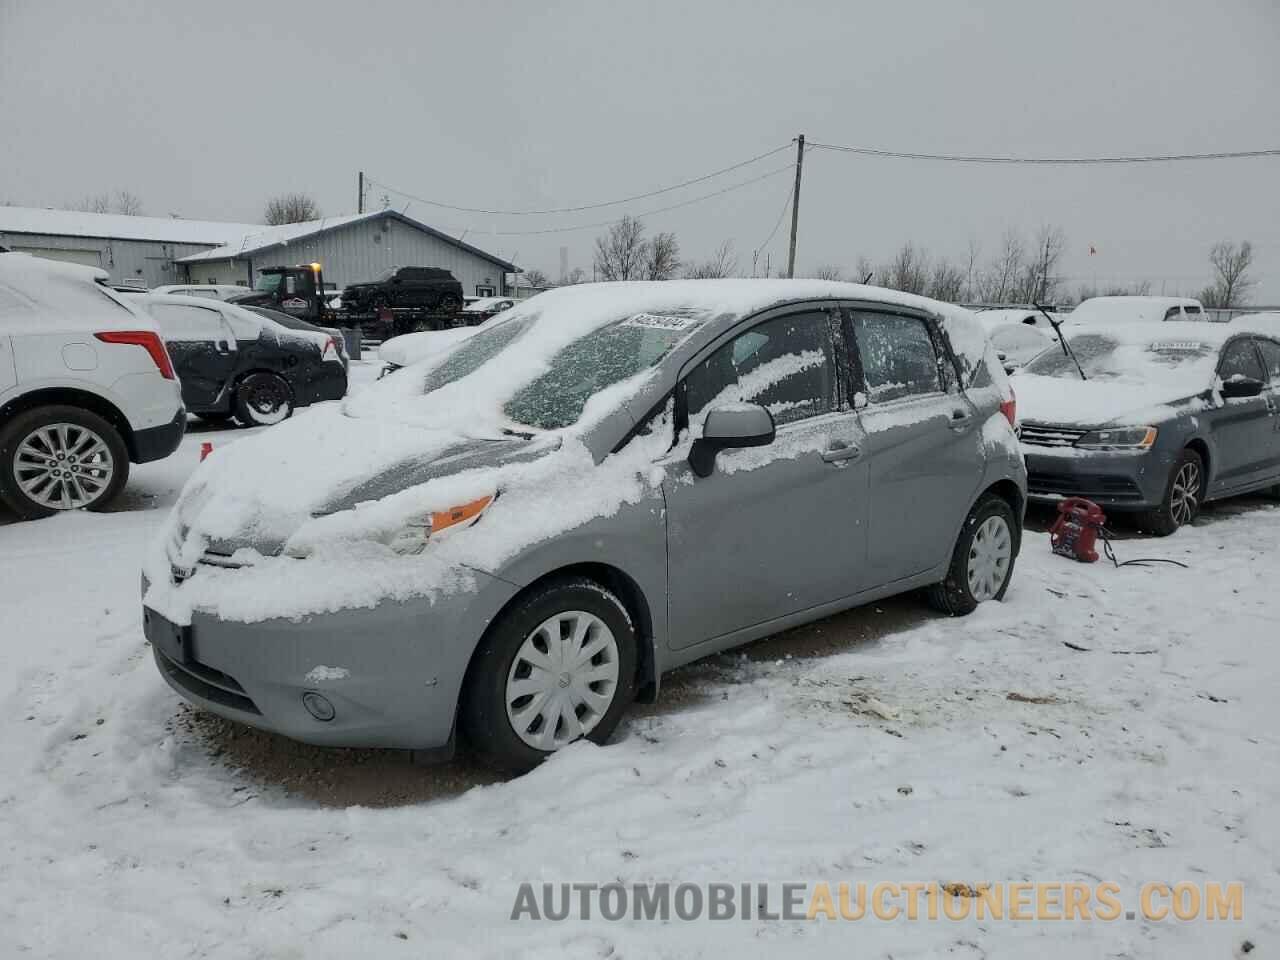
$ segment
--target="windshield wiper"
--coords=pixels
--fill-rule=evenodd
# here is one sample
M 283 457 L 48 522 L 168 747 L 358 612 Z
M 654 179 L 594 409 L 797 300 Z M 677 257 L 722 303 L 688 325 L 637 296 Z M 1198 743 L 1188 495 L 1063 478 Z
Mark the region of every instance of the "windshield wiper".
M 1069 357 L 1073 362 L 1081 380 L 1088 380 L 1074 352 L 1061 332 L 1061 321 L 1056 319 L 1048 313 L 1044 307 L 1039 304 L 1032 304 L 1044 316 L 1054 330 L 1065 355 Z
M 534 438 L 534 433 L 525 431 L 519 431 L 504 427 L 500 431 L 501 434 L 505 436 L 512 436 L 526 440 L 530 440 Z

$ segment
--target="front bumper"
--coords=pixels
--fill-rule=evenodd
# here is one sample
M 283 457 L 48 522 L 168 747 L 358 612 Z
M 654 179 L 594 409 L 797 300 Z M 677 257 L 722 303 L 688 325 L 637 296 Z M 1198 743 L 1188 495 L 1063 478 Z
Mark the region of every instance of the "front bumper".
M 1114 510 L 1142 510 L 1158 506 L 1163 500 L 1173 459 L 1170 454 L 1157 450 L 1150 450 L 1142 453 L 1086 451 L 1075 448 L 1049 448 L 1024 443 L 1022 447 L 1028 475 L 1028 498 L 1034 501 L 1056 501 L 1071 497 L 1082 497 Z
M 245 624 L 196 611 L 190 627 L 178 628 L 144 605 L 144 627 L 162 677 L 183 699 L 220 716 L 314 745 L 428 750 L 442 747 L 450 741 L 458 699 L 469 660 L 487 621 L 476 616 L 477 593 L 398 602 L 386 601 L 373 608 L 351 609 L 294 620 L 274 619 Z M 482 594 L 484 603 L 502 605 L 517 588 L 491 578 Z M 331 719 L 319 719 L 303 702 L 307 694 L 319 694 L 333 711 Z
M 130 449 L 131 460 L 136 463 L 144 463 L 166 458 L 178 448 L 185 433 L 187 418 L 186 409 L 179 408 L 174 420 L 170 423 L 155 427 L 133 431 Z

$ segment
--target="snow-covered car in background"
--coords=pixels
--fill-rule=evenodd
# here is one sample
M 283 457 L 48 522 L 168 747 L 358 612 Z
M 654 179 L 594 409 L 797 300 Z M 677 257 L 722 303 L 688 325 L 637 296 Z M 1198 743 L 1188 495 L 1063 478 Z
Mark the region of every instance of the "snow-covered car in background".
M 1156 534 L 1167 535 L 1195 519 L 1203 502 L 1280 485 L 1280 421 L 1276 410 L 1280 383 L 1280 329 L 1256 325 L 1178 322 L 1147 325 L 1126 324 L 1110 328 L 1088 326 L 1064 332 L 1086 378 L 1082 380 L 1074 361 L 1060 349 L 1044 352 L 1013 377 L 1021 410 L 1021 441 L 1027 462 L 1029 491 L 1032 499 L 1088 498 L 1112 510 L 1143 513 L 1143 522 Z
M 223 301 L 251 292 L 249 287 L 244 285 L 212 284 L 181 284 L 156 287 L 147 292 L 156 295 L 178 295 Z
M 685 662 L 887 595 L 926 586 L 933 604 L 958 615 L 1005 594 L 1019 548 L 1026 476 L 1013 429 L 1013 397 L 993 350 L 969 312 L 932 300 L 870 287 L 818 281 L 703 281 L 587 285 L 548 292 L 506 313 L 447 351 L 375 384 L 342 404 L 238 442 L 200 464 L 145 563 L 145 629 L 164 679 L 187 700 L 229 718 L 317 744 L 451 750 L 456 726 L 495 765 L 522 770 L 578 737 L 605 741 L 636 694 L 655 696 L 661 674 Z
M 139 295 L 132 300 L 156 320 L 182 385 L 182 395 L 188 411 L 215 423 L 233 418 L 247 427 L 275 424 L 290 417 L 295 409 L 321 401 L 341 399 L 347 391 L 347 375 L 337 338 L 325 333 L 289 328 L 249 309 L 218 301 L 205 301 L 183 296 Z
M 349 370 L 349 357 L 344 336 L 339 328 L 321 326 L 284 312 L 264 307 L 251 306 L 242 308 L 291 330 L 302 331 L 331 338 L 344 367 Z
M 1156 296 L 1123 295 L 1096 297 L 1084 300 L 1068 315 L 1072 325 L 1087 324 L 1102 324 L 1109 325 L 1137 322 L 1157 322 L 1206 321 L 1207 317 L 1200 302 L 1191 298 Z
M 475 333 L 479 327 L 459 327 L 433 331 L 426 331 L 401 335 L 383 342 L 378 349 L 379 358 L 383 364 L 381 375 L 385 375 L 446 351 Z
M 182 441 L 186 418 L 174 369 L 154 321 L 100 283 L 108 275 L 101 270 L 13 253 L 0 253 L 0 498 L 22 518 L 37 518 L 73 508 L 106 508 L 127 482 L 130 465 L 168 457 Z
M 481 319 L 493 316 L 511 308 L 519 301 L 508 297 L 484 297 L 468 302 L 463 308 L 462 313 L 467 316 L 470 322 L 480 322 Z
M 1015 310 L 988 310 L 977 313 L 977 318 L 986 330 L 1002 361 L 1006 372 L 1011 373 L 1028 362 L 1048 347 L 1058 343 L 1058 337 L 1049 320 L 1037 311 Z

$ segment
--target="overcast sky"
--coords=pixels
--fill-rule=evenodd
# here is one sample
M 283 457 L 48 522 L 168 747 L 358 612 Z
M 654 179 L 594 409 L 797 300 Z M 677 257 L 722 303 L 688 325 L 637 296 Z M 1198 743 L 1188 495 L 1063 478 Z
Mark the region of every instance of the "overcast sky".
M 465 206 L 507 210 L 569 206 L 633 195 L 700 175 L 785 144 L 800 131 L 817 141 L 932 152 L 1062 155 L 1196 152 L 1280 147 L 1280 4 L 1275 0 L 897 0 L 764 3 L 718 0 L 628 4 L 582 0 L 432 2 L 247 0 L 0 0 L 0 201 L 56 206 L 89 194 L 126 187 L 141 197 L 147 214 L 257 222 L 267 196 L 292 189 L 311 193 L 326 214 L 355 212 L 357 170 L 417 196 Z M 812 151 L 805 160 L 797 271 L 888 258 L 905 240 L 961 260 L 972 236 L 991 257 L 1005 229 L 1060 225 L 1070 240 L 1065 268 L 1075 281 L 1106 283 L 1150 279 L 1155 291 L 1194 293 L 1207 281 L 1207 248 L 1217 239 L 1251 239 L 1257 249 L 1257 301 L 1280 302 L 1280 158 L 1159 165 L 1072 168 L 949 165 Z M 790 161 L 785 152 L 689 190 L 572 216 L 495 217 L 438 209 L 390 192 L 397 209 L 526 266 L 558 274 L 560 245 L 568 246 L 570 265 L 589 269 L 595 229 L 535 236 L 504 235 L 640 214 L 763 174 Z M 674 230 L 686 258 L 705 256 L 723 239 L 733 239 L 745 269 L 777 221 L 791 184 L 785 172 L 720 197 L 644 218 L 649 230 Z M 786 259 L 786 223 L 768 246 L 775 268 Z

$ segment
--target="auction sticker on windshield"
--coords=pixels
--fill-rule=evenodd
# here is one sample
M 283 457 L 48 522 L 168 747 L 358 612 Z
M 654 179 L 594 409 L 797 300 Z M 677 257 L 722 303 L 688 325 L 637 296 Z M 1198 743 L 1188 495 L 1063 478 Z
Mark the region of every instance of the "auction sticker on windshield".
M 645 327 L 676 331 L 684 330 L 696 325 L 701 321 L 697 318 L 689 317 L 658 315 L 641 313 L 630 317 L 622 322 L 620 326 Z

